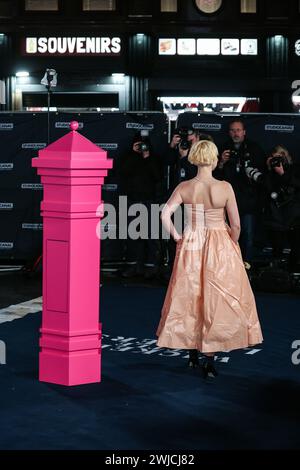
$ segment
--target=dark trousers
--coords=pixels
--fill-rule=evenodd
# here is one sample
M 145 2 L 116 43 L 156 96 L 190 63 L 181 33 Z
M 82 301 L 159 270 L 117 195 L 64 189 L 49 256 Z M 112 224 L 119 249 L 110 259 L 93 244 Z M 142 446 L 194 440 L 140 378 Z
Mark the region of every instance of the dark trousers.
M 148 238 L 146 239 L 139 238 L 135 240 L 128 238 L 126 245 L 126 261 L 131 264 L 137 264 L 139 268 L 145 267 L 156 267 L 159 265 L 161 253 L 160 244 L 160 239 L 151 239 L 151 201 L 129 201 L 129 205 L 133 204 L 138 202 L 143 204 L 147 207 L 148 213 Z M 128 217 L 128 225 L 136 218 L 134 217 Z
M 256 216 L 253 214 L 245 214 L 240 216 L 241 228 L 241 234 L 239 242 L 243 258 L 246 261 L 252 261 L 254 254 L 254 239 L 256 220 Z

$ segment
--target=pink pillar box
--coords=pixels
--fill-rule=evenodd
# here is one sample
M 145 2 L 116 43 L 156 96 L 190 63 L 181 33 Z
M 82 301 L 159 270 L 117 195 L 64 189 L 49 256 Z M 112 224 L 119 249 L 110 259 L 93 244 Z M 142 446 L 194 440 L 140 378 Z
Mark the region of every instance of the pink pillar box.
M 32 158 L 32 166 L 37 167 L 44 190 L 44 196 L 41 206 L 43 221 L 43 307 L 39 362 L 39 380 L 69 386 L 97 382 L 101 380 L 100 364 L 101 354 L 101 325 L 99 321 L 100 253 L 100 241 L 96 232 L 101 215 L 98 209 L 101 202 L 101 190 L 105 177 L 113 164 L 112 160 L 107 158 L 106 152 L 95 145 L 76 131 L 78 123 L 74 120 L 70 126 L 72 131 L 39 152 L 39 158 Z

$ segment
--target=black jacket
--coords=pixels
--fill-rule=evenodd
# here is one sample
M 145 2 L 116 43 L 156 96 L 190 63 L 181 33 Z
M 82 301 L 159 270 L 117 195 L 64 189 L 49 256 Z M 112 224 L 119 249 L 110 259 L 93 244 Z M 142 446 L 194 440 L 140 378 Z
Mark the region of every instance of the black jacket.
M 258 170 L 263 171 L 264 167 L 265 158 L 263 150 L 255 142 L 245 139 L 238 150 L 236 151 L 232 140 L 227 141 L 220 147 L 219 151 L 220 157 L 223 151 L 228 149 L 235 152 L 225 164 L 222 169 L 216 168 L 213 173 L 213 176 L 218 179 L 228 181 L 232 186 L 234 190 L 240 214 L 252 214 L 258 211 L 260 204 L 259 189 L 257 184 L 253 180 L 249 179 L 245 172 L 245 166 L 257 168 Z
M 283 175 L 279 175 L 273 170 L 268 170 L 264 175 L 263 181 L 264 195 L 264 222 L 267 227 L 273 230 L 280 231 L 288 230 L 295 225 L 300 225 L 300 169 L 299 165 L 290 165 Z
M 142 154 L 132 151 L 129 152 L 121 158 L 119 171 L 120 171 L 121 188 L 121 192 L 127 195 L 131 200 L 144 201 L 156 200 L 158 196 L 160 186 L 162 182 L 162 171 L 161 164 L 158 157 L 150 152 L 150 156 L 147 158 L 143 158 Z
M 180 158 L 178 150 L 172 148 L 168 148 L 165 153 L 164 158 L 164 165 L 169 167 L 169 193 L 171 193 L 178 184 L 183 181 L 189 180 L 193 178 L 197 175 L 197 167 L 188 161 L 188 156 Z

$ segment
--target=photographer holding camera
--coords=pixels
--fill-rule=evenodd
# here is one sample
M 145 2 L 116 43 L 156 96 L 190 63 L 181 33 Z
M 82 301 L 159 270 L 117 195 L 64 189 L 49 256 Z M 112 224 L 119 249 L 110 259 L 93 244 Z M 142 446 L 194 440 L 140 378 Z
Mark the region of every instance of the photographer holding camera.
M 300 172 L 299 165 L 294 164 L 291 156 L 286 148 L 281 145 L 277 145 L 271 151 L 270 156 L 266 159 L 267 172 L 265 173 L 263 183 L 265 192 L 264 215 L 264 220 L 272 247 L 273 252 L 273 256 L 280 259 L 286 242 L 289 243 L 291 250 L 289 260 L 289 268 L 291 272 L 299 272 L 300 262 Z
M 188 154 L 193 143 L 199 141 L 199 134 L 197 130 L 185 128 L 179 128 L 174 131 L 169 147 L 165 154 L 165 164 L 168 169 L 168 194 L 172 192 L 175 187 L 181 182 L 192 178 L 196 176 L 194 164 L 192 166 L 188 160 Z
M 262 173 L 264 166 L 264 153 L 258 144 L 250 140 L 246 136 L 246 129 L 243 121 L 238 119 L 229 123 L 229 135 L 230 139 L 221 147 L 218 165 L 213 175 L 218 179 L 229 181 L 234 190 L 239 210 L 241 222 L 241 233 L 240 244 L 243 257 L 245 261 L 251 261 L 253 256 L 255 225 L 256 219 L 260 208 L 259 199 L 259 191 L 257 186 L 255 177 L 250 177 L 245 170 L 249 167 L 257 172 L 256 176 Z
M 197 167 L 188 161 L 188 155 L 193 144 L 202 140 L 214 141 L 210 135 L 200 133 L 199 130 L 192 128 L 182 127 L 174 130 L 168 150 L 165 153 L 164 163 L 168 171 L 168 178 L 166 199 L 168 199 L 177 185 L 183 181 L 189 180 L 195 177 L 197 173 Z M 172 266 L 175 257 L 176 247 L 176 243 L 174 243 L 173 239 L 170 239 L 168 245 L 169 264 Z M 184 220 L 182 220 L 182 227 L 184 223 Z
M 148 220 L 148 238 L 144 239 L 140 238 L 127 240 L 127 262 L 131 266 L 122 273 L 122 277 L 132 277 L 138 275 L 143 275 L 148 279 L 155 277 L 158 272 L 160 257 L 160 244 L 158 240 L 151 238 L 151 204 L 158 202 L 158 198 L 161 197 L 162 173 L 162 166 L 159 158 L 153 152 L 149 138 L 137 134 L 133 140 L 131 150 L 120 160 L 120 176 L 122 188 L 122 192 L 128 197 L 128 207 L 133 204 L 141 203 L 147 207 L 149 217 Z M 130 224 L 130 216 L 128 222 Z

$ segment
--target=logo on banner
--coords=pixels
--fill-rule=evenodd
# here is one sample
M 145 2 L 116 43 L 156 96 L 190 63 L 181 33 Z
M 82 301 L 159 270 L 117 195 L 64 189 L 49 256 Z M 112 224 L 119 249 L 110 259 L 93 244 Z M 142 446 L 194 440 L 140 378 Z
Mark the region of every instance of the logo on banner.
M 13 249 L 14 245 L 14 243 L 12 242 L 0 242 L 0 249 L 7 250 Z
M 211 130 L 215 130 L 218 131 L 222 129 L 222 124 L 218 123 L 193 123 L 192 126 L 192 128 L 197 129 Z
M 14 164 L 12 163 L 0 163 L 0 170 L 6 171 L 11 170 L 14 168 Z
M 105 184 L 102 186 L 103 190 L 110 191 L 116 191 L 118 189 L 118 185 L 116 184 Z
M 146 130 L 150 130 L 154 129 L 154 124 L 148 124 L 132 123 L 128 122 L 130 123 L 126 123 L 126 128 L 129 129 Z
M 42 149 L 46 147 L 48 145 L 45 143 L 23 143 L 22 145 L 22 149 Z
M 14 204 L 12 203 L 1 203 L 0 201 L 0 210 L 12 210 L 14 208 Z
M 105 150 L 114 150 L 118 149 L 118 143 L 96 143 L 97 146 L 100 147 Z
M 43 224 L 31 223 L 22 223 L 22 229 L 38 230 L 42 230 L 43 228 Z
M 36 184 L 28 183 L 22 183 L 21 186 L 22 189 L 28 189 L 37 190 L 41 190 L 43 189 L 43 185 L 42 184 L 34 183 Z
M 12 123 L 0 123 L 0 130 L 12 130 L 14 128 L 14 124 Z
M 55 128 L 65 128 L 69 129 L 70 128 L 70 124 L 71 120 L 70 122 L 55 122 Z M 84 123 L 82 122 L 78 122 L 78 128 L 81 129 L 84 127 Z
M 286 132 L 290 133 L 294 132 L 294 125 L 288 125 L 278 124 L 276 125 L 269 124 L 265 125 L 265 130 L 268 131 L 282 132 Z

